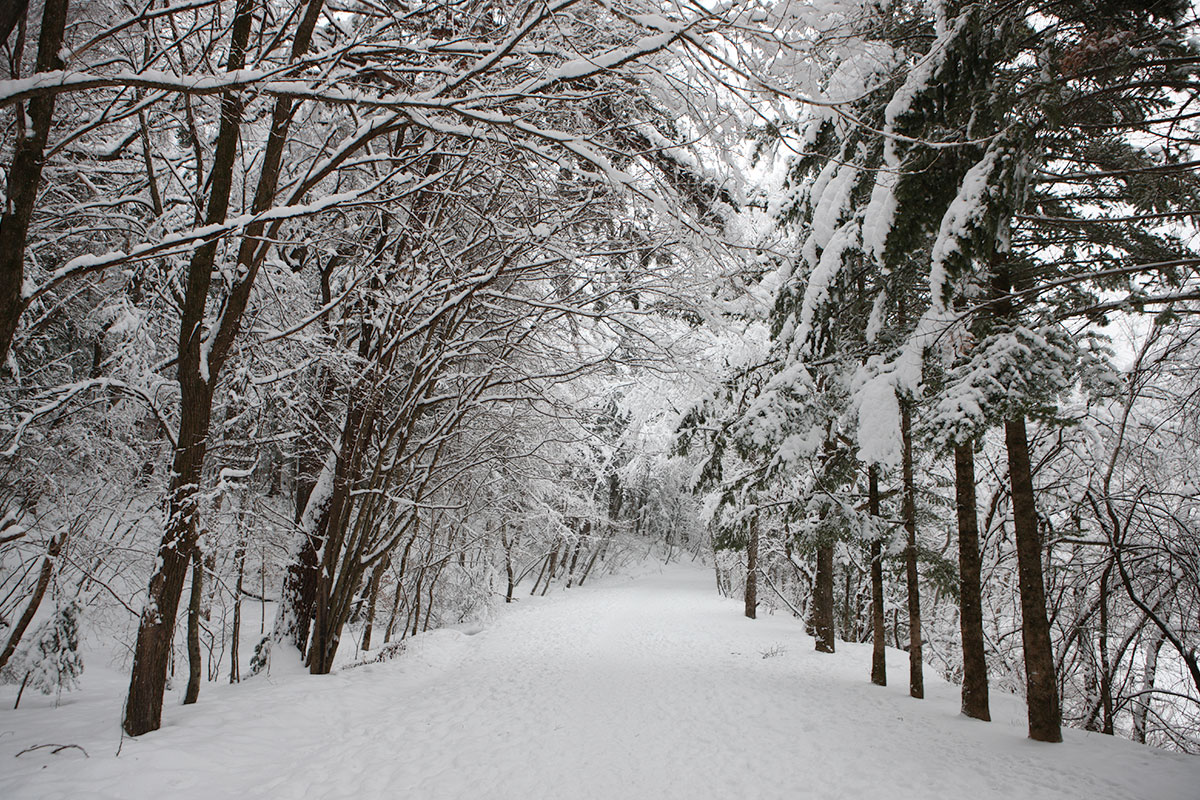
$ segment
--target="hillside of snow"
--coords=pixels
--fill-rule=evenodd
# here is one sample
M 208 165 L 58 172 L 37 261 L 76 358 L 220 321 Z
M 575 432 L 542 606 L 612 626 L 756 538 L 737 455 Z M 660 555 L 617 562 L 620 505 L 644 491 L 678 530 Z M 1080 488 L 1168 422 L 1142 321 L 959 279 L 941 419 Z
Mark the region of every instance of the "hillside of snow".
M 198 706 L 168 706 L 162 730 L 134 740 L 119 736 L 120 673 L 112 672 L 110 685 L 64 696 L 61 707 L 0 710 L 0 798 L 65 798 L 493 798 L 967 798 L 1195 799 L 1200 793 L 1200 760 L 1068 728 L 1061 746 L 1027 741 L 1021 701 L 993 692 L 993 723 L 980 723 L 958 715 L 958 689 L 927 675 L 927 700 L 908 698 L 906 654 L 889 649 L 889 687 L 869 684 L 870 647 L 842 644 L 835 656 L 817 654 L 798 620 L 778 614 L 751 621 L 741 615 L 740 602 L 719 597 L 709 568 L 676 563 L 542 598 L 522 598 L 485 627 L 438 631 L 418 636 L 399 659 L 319 677 L 281 669 L 238 685 L 204 691 Z M 64 748 L 28 749 L 40 744 L 78 745 Z

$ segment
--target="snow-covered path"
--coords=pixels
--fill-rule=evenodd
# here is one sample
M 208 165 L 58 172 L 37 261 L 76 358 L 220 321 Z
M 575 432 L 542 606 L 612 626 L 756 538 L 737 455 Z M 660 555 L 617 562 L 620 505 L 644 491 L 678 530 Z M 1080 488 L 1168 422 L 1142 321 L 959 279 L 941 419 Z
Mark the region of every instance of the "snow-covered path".
M 476 635 L 446 630 L 419 637 L 402 659 L 324 677 L 278 676 L 206 693 L 198 706 L 169 708 L 163 730 L 125 743 L 116 759 L 115 708 L 103 731 L 86 728 L 87 708 L 66 706 L 54 712 L 0 712 L 0 798 L 490 798 L 866 798 L 1187 798 L 1200 798 L 1200 762 L 1101 736 L 1067 730 L 1064 745 L 1038 745 L 1025 739 L 1022 707 L 1013 697 L 994 698 L 995 723 L 977 723 L 957 715 L 957 689 L 929 678 L 929 700 L 907 698 L 904 654 L 891 650 L 888 688 L 869 684 L 869 647 L 849 646 L 835 656 L 814 654 L 800 624 L 779 614 L 750 622 L 739 615 L 739 603 L 716 596 L 710 570 L 688 565 L 672 565 L 634 579 L 618 578 L 544 599 L 524 599 Z M 31 737 L 84 744 L 92 758 L 14 753 L 32 743 Z

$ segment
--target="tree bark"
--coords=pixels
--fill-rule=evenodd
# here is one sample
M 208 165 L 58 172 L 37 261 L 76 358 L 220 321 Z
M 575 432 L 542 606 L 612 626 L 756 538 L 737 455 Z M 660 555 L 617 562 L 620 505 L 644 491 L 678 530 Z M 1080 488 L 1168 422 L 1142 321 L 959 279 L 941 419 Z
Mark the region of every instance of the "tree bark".
M 910 696 L 920 699 L 924 697 L 923 674 L 922 639 L 917 549 L 916 511 L 911 428 L 911 413 L 908 402 L 904 401 L 901 406 L 902 460 L 903 486 L 903 519 L 906 535 L 905 563 L 909 620 L 909 642 Z
M 580 536 L 575 546 L 568 571 L 568 578 L 566 586 L 569 589 L 573 585 L 576 574 L 576 569 L 579 558 L 584 542 L 590 533 L 590 523 L 585 521 L 581 527 Z
M 834 548 L 832 544 L 819 546 L 816 552 L 816 571 L 813 590 L 812 626 L 815 643 L 815 648 L 818 652 L 831 653 L 835 652 L 834 609 Z
M 392 609 L 385 633 L 384 644 L 389 643 L 394 632 L 395 624 L 403 597 L 403 582 L 406 574 L 409 556 L 419 530 L 419 527 L 406 543 L 397 570 L 395 592 Z M 407 629 L 402 632 L 402 638 Z
M 204 316 L 219 242 L 211 241 L 197 248 L 190 261 L 180 327 L 178 365 L 180 389 L 180 424 L 169 489 L 165 530 L 158 554 L 158 567 L 151 578 L 138 632 L 123 725 L 126 732 L 133 737 L 160 728 L 163 697 L 177 612 L 196 533 L 196 500 L 202 476 L 210 422 L 216 366 L 203 350 Z M 227 216 L 243 106 L 240 94 L 228 93 L 222 96 L 216 151 L 210 182 L 206 224 L 221 224 Z M 253 0 L 239 0 L 235 13 L 227 67 L 230 71 L 244 68 L 244 57 L 253 19 Z
M 55 562 L 61 551 L 66 539 L 66 533 L 53 537 L 49 543 L 34 590 L 24 611 L 11 631 L 4 650 L 0 654 L 0 669 L 7 665 L 36 614 L 52 576 Z
M 189 678 L 183 703 L 185 705 L 197 702 L 200 687 L 202 670 L 202 660 L 199 635 L 200 627 L 201 603 L 203 591 L 203 574 L 204 570 L 200 548 L 194 547 L 192 553 L 191 573 L 192 579 L 188 610 L 187 631 L 187 647 L 189 663 Z
M 848 563 L 843 570 L 843 581 L 842 612 L 841 617 L 842 635 L 843 641 L 858 641 L 854 630 L 857 626 L 852 609 L 852 598 L 854 594 L 851 580 L 852 572 L 852 567 Z
M 0 45 L 5 44 L 20 20 L 27 13 L 28 0 L 9 0 L 0 9 Z
M 559 552 L 560 546 L 556 546 L 555 550 L 551 553 L 545 582 L 542 588 L 541 595 L 545 595 L 555 575 L 559 558 Z
M 747 568 L 744 598 L 744 615 L 751 619 L 756 619 L 757 599 L 757 582 L 759 539 L 757 513 L 749 520 L 749 538 L 747 548 Z
M 29 136 L 18 138 L 7 178 L 7 199 L 0 221 L 0 365 L 5 364 L 24 309 L 22 293 L 24 281 L 23 268 L 29 230 L 37 200 L 44 164 L 44 157 L 53 118 L 55 94 L 48 93 L 31 98 L 28 105 L 28 117 L 32 124 Z M 35 73 L 45 73 L 63 69 L 61 57 L 69 0 L 46 0 L 43 8 Z M 19 18 L 23 3 L 13 3 L 14 8 L 0 15 L 0 23 L 6 27 L 5 40 Z M 18 105 L 17 114 L 25 113 L 24 106 Z
M 312 618 L 312 636 L 306 656 L 311 674 L 327 674 L 331 669 L 340 638 L 341 629 L 348 614 L 349 601 L 358 587 L 363 567 L 357 563 L 344 565 L 340 576 L 338 568 L 353 515 L 353 487 L 360 470 L 369 439 L 378 418 L 378 403 L 370 387 L 356 387 L 350 401 L 334 472 L 332 493 L 323 523 L 315 538 L 320 544 L 322 560 L 317 569 Z
M 876 538 L 870 543 L 872 606 L 872 640 L 873 644 L 871 680 L 875 685 L 887 686 L 884 596 L 881 543 Z M 878 484 L 878 466 L 870 465 L 868 473 L 868 510 L 872 517 L 880 517 L 880 500 Z
M 1108 646 L 1109 624 L 1109 584 L 1111 576 L 1112 564 L 1110 560 L 1102 573 L 1099 590 L 1099 619 L 1098 642 L 1100 665 L 1100 693 L 1103 712 L 1102 733 L 1109 735 L 1114 735 L 1114 710 L 1111 660 Z
M 244 534 L 239 530 L 239 541 L 234 555 L 234 559 L 237 566 L 237 574 L 234 593 L 234 601 L 230 658 L 230 684 L 238 683 L 240 679 L 239 647 L 241 631 L 242 613 L 242 598 L 245 569 L 246 548 Z
M 590 574 L 596 563 L 603 561 L 606 555 L 607 550 L 612 540 L 610 532 L 610 537 L 605 539 L 599 548 L 594 550 L 581 577 L 580 578 L 577 585 L 582 587 Z
M 1152 630 L 1151 638 L 1145 646 L 1145 655 L 1142 684 L 1140 689 L 1142 693 L 1135 701 L 1133 712 L 1133 740 L 1142 744 L 1146 744 L 1148 721 L 1156 676 L 1158 656 L 1166 637 L 1161 630 L 1156 628 Z
M 1005 421 L 1005 436 L 1008 456 L 1018 565 L 1018 576 L 1022 615 L 1022 636 L 1027 686 L 1026 696 L 1029 737 L 1037 741 L 1061 742 L 1060 713 L 1050 628 L 1047 616 L 1041 550 L 1025 421 L 1022 416 Z
M 507 527 L 505 523 L 501 521 L 499 535 L 505 556 L 505 566 L 507 581 L 507 585 L 505 599 L 505 603 L 512 603 L 515 586 L 511 551 L 513 543 L 506 535 Z
M 369 591 L 368 608 L 364 628 L 362 643 L 362 650 L 366 651 L 370 649 L 373 626 L 376 613 L 377 602 L 381 580 L 386 569 L 390 564 L 390 559 L 386 557 L 379 561 L 372 573 L 369 584 Z
M 550 557 L 548 553 L 542 560 L 542 564 L 532 589 L 531 588 L 530 596 L 536 595 L 539 586 L 546 571 L 547 566 L 549 563 Z
M 319 555 L 325 540 L 332 501 L 333 473 L 337 467 L 337 455 L 331 453 L 313 486 L 304 492 L 304 508 L 298 511 L 296 522 L 301 538 L 299 551 L 288 566 L 282 588 L 280 606 L 274 636 L 280 640 L 290 640 L 296 647 L 302 659 L 306 657 L 312 622 L 315 611 L 320 563 Z
M 986 721 L 990 720 L 987 670 L 983 629 L 981 594 L 981 560 L 980 556 L 973 443 L 959 444 L 955 449 L 955 475 L 958 536 L 960 628 L 963 654 L 963 678 L 961 702 L 962 713 L 969 717 Z

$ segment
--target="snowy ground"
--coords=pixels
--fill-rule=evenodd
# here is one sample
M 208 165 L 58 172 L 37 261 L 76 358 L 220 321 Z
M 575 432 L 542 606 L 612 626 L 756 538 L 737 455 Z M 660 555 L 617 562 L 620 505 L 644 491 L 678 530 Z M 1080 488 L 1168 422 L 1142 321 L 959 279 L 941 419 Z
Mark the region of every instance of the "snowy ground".
M 635 578 L 615 578 L 543 599 L 523 599 L 480 632 L 442 631 L 424 635 L 398 660 L 317 678 L 297 673 L 255 679 L 233 687 L 205 687 L 199 706 L 167 708 L 162 731 L 120 743 L 117 699 L 80 699 L 57 708 L 0 712 L 0 798 L 416 798 L 875 798 L 1089 798 L 1196 799 L 1200 794 L 1200 761 L 1070 729 L 1063 745 L 1040 745 L 1026 740 L 1022 706 L 1012 697 L 993 697 L 993 724 L 959 717 L 957 689 L 927 675 L 928 700 L 907 698 L 904 654 L 889 650 L 889 687 L 869 684 L 869 646 L 842 646 L 836 656 L 815 654 L 799 623 L 780 614 L 753 621 L 741 617 L 739 603 L 716 596 L 710 570 L 674 564 Z M 54 756 L 48 748 L 13 757 L 31 744 L 80 744 Z

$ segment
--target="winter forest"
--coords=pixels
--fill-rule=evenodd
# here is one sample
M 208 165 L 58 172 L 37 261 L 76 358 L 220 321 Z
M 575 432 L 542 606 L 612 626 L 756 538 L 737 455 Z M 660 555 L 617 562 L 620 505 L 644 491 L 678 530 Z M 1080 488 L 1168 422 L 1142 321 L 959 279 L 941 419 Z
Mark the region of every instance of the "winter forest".
M 1200 16 L 1186 0 L 8 0 L 0 11 L 0 697 L 1 775 L 38 757 L 38 779 L 198 726 L 206 700 L 248 716 L 280 712 L 263 694 L 293 685 L 298 699 L 340 680 L 371 693 L 424 664 L 435 674 L 481 629 L 539 619 L 549 641 L 634 586 L 645 618 L 659 615 L 649 586 L 697 585 L 697 603 L 715 602 L 713 646 L 730 659 L 772 631 L 744 668 L 786 673 L 753 703 L 785 703 L 787 682 L 846 669 L 845 703 L 885 696 L 906 714 L 927 714 L 935 694 L 954 697 L 948 731 L 1001 730 L 1009 749 L 1051 760 L 1086 746 L 1105 759 L 1150 757 L 1199 784 L 1200 720 L 1200 83 Z M 87 753 L 63 717 L 91 707 L 106 737 Z M 394 691 L 398 708 L 447 683 L 432 679 L 425 690 Z M 870 724 L 840 721 L 869 748 Z

